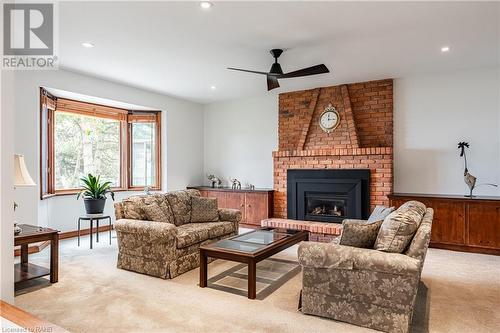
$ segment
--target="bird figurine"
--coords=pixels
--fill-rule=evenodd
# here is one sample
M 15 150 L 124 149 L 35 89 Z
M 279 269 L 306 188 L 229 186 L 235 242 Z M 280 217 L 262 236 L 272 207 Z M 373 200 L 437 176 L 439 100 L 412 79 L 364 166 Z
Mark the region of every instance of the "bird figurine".
M 460 157 L 464 157 L 464 181 L 470 189 L 468 197 L 472 198 L 473 196 L 473 190 L 478 186 L 483 185 L 487 185 L 496 187 L 498 186 L 497 184 L 487 183 L 480 184 L 476 185 L 476 182 L 477 178 L 471 174 L 469 173 L 467 165 L 466 150 L 466 148 L 470 148 L 470 146 L 468 142 L 459 142 L 458 145 L 458 149 L 460 149 Z

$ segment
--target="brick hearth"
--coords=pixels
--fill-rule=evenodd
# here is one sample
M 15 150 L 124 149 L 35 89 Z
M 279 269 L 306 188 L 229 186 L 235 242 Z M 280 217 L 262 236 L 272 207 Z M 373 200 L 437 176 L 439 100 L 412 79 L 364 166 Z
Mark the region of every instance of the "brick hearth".
M 393 83 L 391 79 L 320 88 L 280 94 L 279 99 L 279 149 L 273 153 L 274 165 L 274 217 L 279 218 L 287 218 L 287 205 L 286 190 L 288 169 L 315 169 L 328 168 L 351 169 L 371 169 L 370 190 L 370 204 L 372 208 L 378 204 L 388 204 L 387 196 L 393 190 Z M 341 124 L 330 134 L 325 133 L 319 126 L 318 121 L 320 115 L 328 104 L 332 104 L 340 114 Z

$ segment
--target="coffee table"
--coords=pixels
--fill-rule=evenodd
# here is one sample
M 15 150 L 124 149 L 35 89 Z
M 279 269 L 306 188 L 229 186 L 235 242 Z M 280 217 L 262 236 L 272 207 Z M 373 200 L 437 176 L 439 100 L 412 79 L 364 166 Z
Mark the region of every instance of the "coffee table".
M 262 228 L 215 242 L 200 247 L 200 279 L 199 286 L 203 288 L 207 286 L 208 261 L 208 257 L 216 258 L 248 264 L 248 299 L 256 299 L 256 264 L 261 261 L 289 247 L 302 241 L 307 241 L 309 235 L 308 231 L 300 230 L 293 230 L 270 228 Z

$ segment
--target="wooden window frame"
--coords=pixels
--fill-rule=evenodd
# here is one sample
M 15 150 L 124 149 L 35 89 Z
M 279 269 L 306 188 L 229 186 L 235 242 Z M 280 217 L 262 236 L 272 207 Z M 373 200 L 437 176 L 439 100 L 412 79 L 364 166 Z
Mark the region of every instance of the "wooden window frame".
M 54 120 L 59 104 L 63 106 L 59 111 L 69 113 L 85 115 L 117 120 L 120 122 L 120 186 L 112 188 L 113 191 L 135 191 L 144 189 L 145 186 L 132 186 L 132 170 L 131 166 L 132 156 L 132 151 L 131 147 L 132 141 L 131 135 L 132 129 L 132 123 L 137 122 L 135 119 L 140 116 L 140 121 L 154 122 L 156 126 L 155 169 L 156 185 L 148 187 L 152 190 L 162 190 L 161 165 L 162 156 L 161 151 L 161 111 L 154 110 L 148 111 L 137 111 L 111 107 L 103 105 L 64 98 L 59 98 L 50 94 L 48 91 L 41 87 L 40 92 L 40 176 L 41 183 L 40 190 L 40 195 L 41 199 L 62 195 L 73 195 L 79 192 L 79 189 L 55 189 L 55 174 L 54 169 L 55 165 L 54 132 L 55 125 Z M 42 156 L 44 140 L 43 134 L 44 119 L 42 119 L 44 105 L 47 105 L 47 95 L 50 99 L 55 101 L 55 106 L 47 112 L 47 156 Z M 44 191 L 42 184 L 42 177 L 47 177 L 47 191 Z M 43 158 L 47 158 L 47 170 L 42 170 Z
M 133 186 L 132 183 L 133 176 L 132 163 L 132 124 L 135 122 L 140 122 L 145 120 L 140 120 L 141 115 L 146 113 L 143 111 L 132 111 L 127 122 L 127 130 L 128 132 L 127 137 L 128 141 L 127 148 L 127 158 L 128 158 L 127 162 L 128 170 L 127 185 L 129 190 L 139 190 L 144 188 L 144 186 Z M 161 190 L 161 146 L 161 112 L 158 112 L 151 117 L 151 112 L 146 112 L 150 116 L 148 120 L 152 118 L 156 124 L 155 157 L 156 155 L 155 166 L 155 175 L 156 183 L 160 184 L 160 188 L 154 187 L 150 187 L 151 190 Z M 138 115 L 139 121 L 133 121 L 133 118 L 137 117 Z

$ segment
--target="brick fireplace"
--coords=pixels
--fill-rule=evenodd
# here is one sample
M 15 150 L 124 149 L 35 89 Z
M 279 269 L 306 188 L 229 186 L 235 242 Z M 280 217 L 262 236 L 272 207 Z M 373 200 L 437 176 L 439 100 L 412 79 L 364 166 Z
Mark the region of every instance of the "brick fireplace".
M 287 218 L 287 170 L 304 169 L 368 169 L 370 174 L 369 187 L 370 209 L 379 204 L 388 204 L 387 195 L 392 192 L 393 184 L 393 79 L 382 80 L 342 85 L 279 94 L 279 146 L 277 151 L 273 152 L 274 166 L 274 216 L 278 218 Z M 320 115 L 329 104 L 333 104 L 340 116 L 340 124 L 333 132 L 327 133 L 322 130 L 318 122 Z

